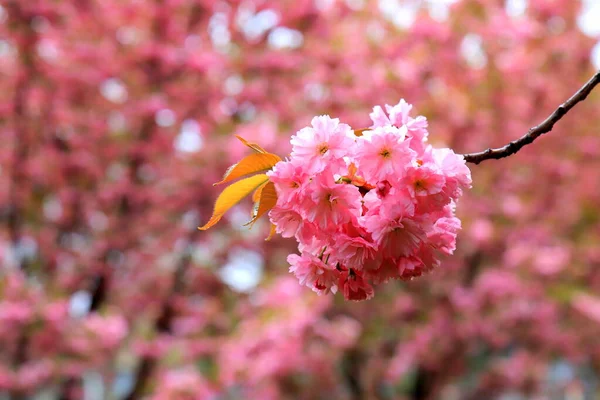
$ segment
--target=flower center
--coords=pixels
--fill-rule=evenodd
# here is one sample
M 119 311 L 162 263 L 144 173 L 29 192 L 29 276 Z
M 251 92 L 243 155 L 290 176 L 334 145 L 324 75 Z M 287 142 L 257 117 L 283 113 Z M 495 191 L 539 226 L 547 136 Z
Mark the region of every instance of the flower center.
M 382 149 L 380 153 L 379 153 L 383 158 L 387 159 L 391 157 L 391 153 L 387 148 L 383 148 L 385 149 Z
M 424 181 L 420 180 L 416 180 L 414 184 L 415 191 L 420 192 L 424 191 L 426 190 L 426 186 Z
M 328 193 L 325 197 L 325 201 L 329 208 L 332 209 L 337 203 L 338 202 L 337 197 L 335 197 L 332 193 Z
M 318 146 L 318 152 L 322 155 L 323 155 L 329 150 L 328 145 L 327 143 L 323 143 Z

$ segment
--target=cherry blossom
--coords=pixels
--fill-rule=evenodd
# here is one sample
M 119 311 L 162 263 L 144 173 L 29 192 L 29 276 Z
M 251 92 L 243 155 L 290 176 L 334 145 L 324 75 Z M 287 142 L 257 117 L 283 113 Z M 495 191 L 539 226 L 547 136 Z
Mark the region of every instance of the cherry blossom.
M 351 139 L 347 134 L 349 128 L 344 128 L 343 145 L 325 145 L 329 139 L 322 132 L 335 132 L 340 125 L 338 120 L 323 116 L 313 119 L 313 128 L 303 128 L 291 140 L 294 149 L 289 160 L 277 163 L 269 174 L 278 194 L 277 202 L 270 215 L 276 231 L 287 237 L 295 236 L 303 256 L 289 255 L 290 269 L 303 285 L 310 287 L 319 294 L 338 291 L 331 280 L 340 275 L 339 287 L 347 300 L 366 300 L 374 297 L 374 289 L 363 276 L 363 269 L 367 278 L 376 283 L 385 282 L 391 278 L 410 279 L 429 271 L 440 263 L 437 252 L 451 254 L 456 247 L 456 236 L 461 224 L 454 215 L 456 201 L 471 184 L 471 175 L 462 157 L 453 152 L 422 146 L 411 149 L 410 144 L 415 137 L 407 137 L 407 123 L 418 120 L 408 116 L 413 107 L 402 99 L 395 107 L 387 106 L 387 115 L 381 107 L 375 107 L 372 117 L 376 126 Z M 315 163 L 325 161 L 328 155 L 333 165 L 325 164 L 314 167 Z M 322 153 L 314 149 L 322 145 L 328 149 Z M 426 132 L 426 123 L 421 123 L 418 128 Z M 422 134 L 423 145 L 428 135 Z M 418 121 L 426 121 L 422 116 Z

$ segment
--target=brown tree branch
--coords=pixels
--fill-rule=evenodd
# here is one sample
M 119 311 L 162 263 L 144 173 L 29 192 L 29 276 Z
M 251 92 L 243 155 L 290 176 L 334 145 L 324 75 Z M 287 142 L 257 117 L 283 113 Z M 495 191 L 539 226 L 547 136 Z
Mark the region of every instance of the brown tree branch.
M 600 82 L 600 70 L 595 75 L 564 103 L 560 105 L 557 109 L 540 124 L 530 129 L 526 134 L 502 147 L 493 149 L 489 148 L 483 151 L 474 153 L 463 154 L 465 161 L 476 164 L 489 159 L 499 159 L 507 157 L 516 153 L 525 146 L 531 143 L 541 135 L 551 131 L 555 123 L 557 122 L 565 115 L 578 103 L 586 98 L 589 94 Z
M 160 334 L 172 334 L 172 322 L 175 316 L 175 312 L 173 303 L 183 290 L 185 285 L 185 274 L 191 264 L 192 258 L 189 249 L 184 256 L 180 260 L 175 270 L 171 290 L 164 300 L 162 306 L 159 317 L 155 322 L 155 330 Z M 141 398 L 148 382 L 152 377 L 157 365 L 157 359 L 150 356 L 143 356 L 140 361 L 135 372 L 135 383 L 133 389 L 124 399 L 127 400 L 136 400 Z M 189 239 L 189 243 L 191 244 L 199 231 L 195 229 L 190 232 Z

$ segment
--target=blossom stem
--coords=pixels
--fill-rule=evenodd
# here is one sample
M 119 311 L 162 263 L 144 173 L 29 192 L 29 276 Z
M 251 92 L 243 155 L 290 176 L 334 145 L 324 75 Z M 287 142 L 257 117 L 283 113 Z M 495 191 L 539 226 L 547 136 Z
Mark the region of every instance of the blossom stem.
M 324 254 L 327 249 L 327 246 L 324 246 L 320 253 L 319 258 L 320 259 L 322 260 L 322 258 Z
M 600 71 L 599 71 L 589 80 L 574 94 L 565 102 L 558 107 L 554 112 L 538 125 L 529 129 L 527 133 L 521 137 L 499 148 L 489 148 L 483 151 L 474 153 L 463 154 L 465 161 L 476 164 L 489 159 L 501 159 L 512 155 L 518 152 L 525 146 L 531 143 L 541 135 L 551 131 L 555 123 L 557 122 L 565 115 L 578 103 L 586 98 L 589 94 L 600 82 Z

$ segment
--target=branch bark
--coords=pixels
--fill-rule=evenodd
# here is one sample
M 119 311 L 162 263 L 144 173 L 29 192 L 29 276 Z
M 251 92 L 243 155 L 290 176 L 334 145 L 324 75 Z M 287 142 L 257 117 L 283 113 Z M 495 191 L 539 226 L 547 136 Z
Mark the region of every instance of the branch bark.
M 183 291 L 185 284 L 184 278 L 192 260 L 191 251 L 189 248 L 180 260 L 175 270 L 171 290 L 163 302 L 160 314 L 158 318 L 155 322 L 155 330 L 160 334 L 172 334 L 172 322 L 175 316 L 175 312 L 173 304 L 176 299 Z M 127 400 L 136 400 L 141 397 L 146 386 L 153 374 L 157 364 L 156 358 L 149 356 L 145 356 L 140 360 L 135 373 L 135 384 L 132 390 L 124 399 Z M 192 229 L 187 239 L 190 247 L 199 231 L 196 229 Z
M 493 149 L 489 148 L 483 151 L 474 153 L 463 154 L 465 161 L 471 163 L 478 164 L 483 161 L 490 159 L 499 159 L 507 157 L 516 153 L 542 135 L 552 130 L 553 126 L 577 104 L 585 99 L 600 82 L 600 71 L 599 71 L 573 95 L 565 102 L 558 107 L 554 112 L 538 125 L 529 129 L 527 133 L 518 139 L 514 140 L 502 147 Z

